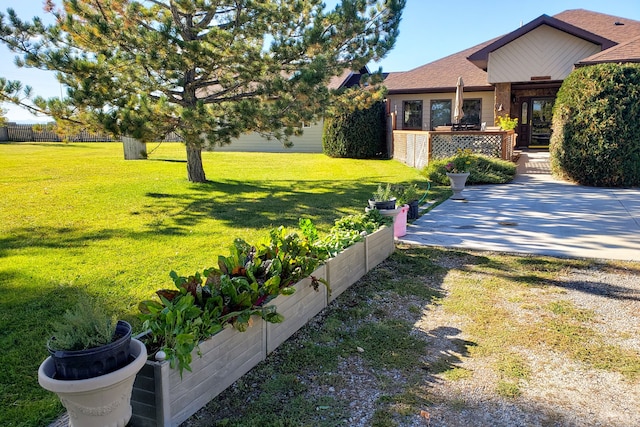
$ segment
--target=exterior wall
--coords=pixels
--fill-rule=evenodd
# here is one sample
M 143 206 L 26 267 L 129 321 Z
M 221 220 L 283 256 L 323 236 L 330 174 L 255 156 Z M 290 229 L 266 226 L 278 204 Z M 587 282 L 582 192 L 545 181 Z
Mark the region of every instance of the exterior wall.
M 423 111 L 422 130 L 428 131 L 430 124 L 430 104 L 431 100 L 440 100 L 447 99 L 452 101 L 452 115 L 454 106 L 455 92 L 446 92 L 444 93 L 401 94 L 388 95 L 388 99 L 390 112 L 397 114 L 397 129 L 402 131 L 403 101 L 410 101 L 419 100 L 423 101 Z M 464 92 L 464 99 L 482 99 L 481 122 L 486 122 L 488 126 L 492 126 L 494 122 L 494 91 L 484 91 L 480 92 Z M 453 123 L 453 116 L 451 120 Z
M 546 25 L 542 25 L 519 38 L 489 54 L 488 65 L 488 82 L 492 84 L 502 82 L 522 82 L 531 81 L 533 77 L 548 77 L 548 80 L 564 80 L 573 69 L 575 63 L 600 51 L 600 46 L 586 41 Z
M 257 133 L 244 134 L 230 144 L 221 147 L 217 146 L 213 149 L 214 151 L 229 152 L 271 152 L 294 153 L 322 153 L 322 143 L 323 121 L 305 128 L 302 136 L 293 136 L 291 139 L 293 146 L 289 148 L 284 147 L 280 141 L 274 139 L 268 140 Z
M 495 88 L 496 86 L 495 95 L 495 115 L 497 117 L 512 116 L 511 95 L 511 83 L 499 83 L 495 84 Z M 500 111 L 500 106 L 502 108 Z

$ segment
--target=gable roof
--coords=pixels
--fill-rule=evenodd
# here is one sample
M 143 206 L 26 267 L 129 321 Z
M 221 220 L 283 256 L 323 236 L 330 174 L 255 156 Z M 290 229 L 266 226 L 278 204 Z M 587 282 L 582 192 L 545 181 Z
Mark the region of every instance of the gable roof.
M 616 42 L 578 27 L 566 22 L 547 15 L 541 15 L 541 16 L 516 30 L 496 40 L 492 43 L 477 51 L 470 55 L 467 59 L 483 70 L 487 70 L 488 57 L 490 53 L 510 43 L 518 38 L 543 25 L 547 25 L 551 27 L 590 42 L 601 46 L 603 50 L 614 46 Z
M 390 94 L 411 93 L 446 92 L 455 91 L 458 75 L 463 77 L 465 91 L 493 90 L 493 86 L 488 83 L 486 72 L 480 69 L 467 60 L 466 57 L 494 40 L 477 45 L 465 50 L 405 72 L 393 72 L 388 75 L 384 82 Z
M 458 75 L 463 77 L 466 91 L 493 90 L 493 86 L 487 82 L 486 61 L 489 52 L 510 42 L 541 25 L 547 25 L 601 46 L 601 52 L 579 62 L 584 65 L 601 62 L 638 62 L 634 59 L 640 58 L 640 40 L 636 40 L 640 35 L 640 21 L 579 9 L 565 11 L 553 16 L 543 15 L 520 28 L 512 32 L 408 71 L 390 73 L 384 82 L 389 94 L 454 92 Z

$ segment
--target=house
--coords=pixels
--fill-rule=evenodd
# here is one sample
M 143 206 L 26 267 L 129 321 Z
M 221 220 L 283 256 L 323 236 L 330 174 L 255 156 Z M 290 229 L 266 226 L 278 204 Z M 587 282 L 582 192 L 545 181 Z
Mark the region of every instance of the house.
M 396 129 L 430 131 L 440 126 L 452 123 L 457 78 L 462 77 L 464 84 L 463 123 L 480 127 L 482 123 L 492 127 L 497 116 L 507 116 L 518 118 L 516 147 L 548 147 L 551 131 L 551 113 L 556 95 L 563 81 L 575 67 L 607 62 L 640 62 L 640 21 L 633 20 L 580 9 L 568 10 L 553 16 L 543 15 L 512 32 L 406 72 L 390 73 L 385 82 L 388 92 L 389 111 L 396 114 Z
M 323 153 L 322 143 L 323 119 L 316 123 L 300 123 L 303 130 L 303 134 L 299 136 L 292 136 L 290 139 L 293 144 L 290 148 L 284 147 L 282 143 L 275 139 L 269 140 L 262 135 L 256 132 L 247 133 L 242 135 L 238 138 L 232 140 L 231 144 L 215 147 L 215 151 L 234 152 L 259 152 L 290 153 L 294 152 L 299 153 Z M 370 73 L 366 66 L 356 72 L 350 70 L 346 70 L 339 76 L 335 76 L 329 81 L 328 88 L 331 90 L 353 87 L 359 84 L 362 76 Z

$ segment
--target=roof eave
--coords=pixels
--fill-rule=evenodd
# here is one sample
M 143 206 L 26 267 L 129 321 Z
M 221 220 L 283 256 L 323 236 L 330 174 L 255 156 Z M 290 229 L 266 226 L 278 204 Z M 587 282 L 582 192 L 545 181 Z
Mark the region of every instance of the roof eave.
M 640 63 L 640 58 L 627 58 L 623 59 L 600 60 L 586 61 L 581 61 L 575 64 L 576 68 L 593 65 L 608 63 L 620 64 L 631 63 Z
M 425 88 L 388 89 L 387 93 L 390 95 L 399 94 L 408 94 L 431 93 L 453 93 L 457 90 L 455 86 L 453 87 L 441 87 L 435 88 L 431 87 Z M 494 91 L 494 86 L 490 85 L 484 86 L 464 86 L 464 92 Z
M 544 14 L 516 30 L 511 32 L 467 57 L 468 60 L 480 68 L 486 71 L 489 54 L 542 25 L 547 25 L 590 42 L 600 45 L 602 50 L 604 50 L 616 45 L 617 43 L 605 38 L 547 15 Z

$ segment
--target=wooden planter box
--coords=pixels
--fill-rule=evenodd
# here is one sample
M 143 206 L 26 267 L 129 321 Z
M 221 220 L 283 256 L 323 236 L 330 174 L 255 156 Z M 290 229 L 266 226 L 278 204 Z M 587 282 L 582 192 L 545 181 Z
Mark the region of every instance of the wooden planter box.
M 182 379 L 178 369 L 171 369 L 168 362 L 147 361 L 135 380 L 131 401 L 133 412 L 131 426 L 176 426 L 187 419 L 266 357 L 266 329 L 264 320 L 253 316 L 253 324 L 243 333 L 229 327 L 200 344 L 201 358 L 194 349 L 191 365 L 192 372 L 184 370 Z
M 365 246 L 365 242 L 361 241 L 347 248 L 335 257 L 326 261 L 327 275 L 327 279 L 330 285 L 331 292 L 327 302 L 331 302 L 358 280 L 367 273 Z
M 371 270 L 391 255 L 395 250 L 394 232 L 393 227 L 386 227 L 386 226 L 373 233 L 366 236 L 365 241 L 366 267 L 367 271 Z
M 331 296 L 327 292 L 326 287 L 321 283 L 317 292 L 311 287 L 311 278 L 306 278 L 294 285 L 296 292 L 289 296 L 280 295 L 270 302 L 285 318 L 284 323 L 272 324 L 254 316 L 252 325 L 244 332 L 239 332 L 229 327 L 199 345 L 202 357 L 194 350 L 191 364 L 192 372 L 184 371 L 182 379 L 178 369 L 171 369 L 168 362 L 147 361 L 135 380 L 131 402 L 133 413 L 130 425 L 137 427 L 177 426 L 196 412 L 261 361 L 322 310 L 333 300 L 394 251 L 393 228 L 386 227 L 366 237 L 365 241 L 356 243 L 319 267 L 312 275 L 327 280 L 331 288 Z
M 266 323 L 266 336 L 267 342 L 266 347 L 267 355 L 273 351 L 327 306 L 327 290 L 325 285 L 320 283 L 317 291 L 311 286 L 311 278 L 306 278 L 293 285 L 296 290 L 294 294 L 287 296 L 282 294 L 267 304 L 277 306 L 277 312 L 284 316 L 284 321 L 281 323 Z M 311 274 L 318 279 L 326 279 L 326 268 L 323 264 Z

